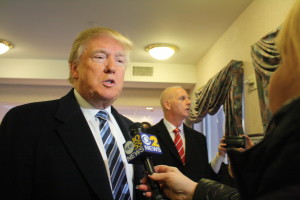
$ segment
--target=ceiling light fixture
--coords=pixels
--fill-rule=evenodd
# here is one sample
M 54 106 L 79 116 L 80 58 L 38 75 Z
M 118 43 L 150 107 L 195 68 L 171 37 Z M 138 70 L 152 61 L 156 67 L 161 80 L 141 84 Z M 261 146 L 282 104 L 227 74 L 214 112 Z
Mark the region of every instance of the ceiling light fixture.
M 9 49 L 13 48 L 13 45 L 9 42 L 5 40 L 1 40 L 0 38 L 0 54 L 2 54 L 6 53 Z
M 175 45 L 163 43 L 154 43 L 156 44 L 151 44 L 145 47 L 145 50 L 154 58 L 160 60 L 164 60 L 170 58 L 173 54 L 179 50 L 179 48 Z

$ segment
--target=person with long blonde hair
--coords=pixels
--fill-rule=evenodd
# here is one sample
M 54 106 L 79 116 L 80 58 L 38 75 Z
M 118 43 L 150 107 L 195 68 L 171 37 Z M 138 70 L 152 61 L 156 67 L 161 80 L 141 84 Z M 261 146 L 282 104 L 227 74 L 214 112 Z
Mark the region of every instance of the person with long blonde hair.
M 238 191 L 214 181 L 205 179 L 201 179 L 198 183 L 191 180 L 182 174 L 177 168 L 166 166 L 155 166 L 156 173 L 148 177 L 160 182 L 166 195 L 171 199 L 180 200 L 178 199 L 209 200 L 232 200 L 236 199 L 249 200 L 296 200 L 300 199 L 300 175 L 299 171 L 300 167 L 300 115 L 300 0 L 296 0 L 294 5 L 285 20 L 277 37 L 277 46 L 281 56 L 281 65 L 272 75 L 269 86 L 269 105 L 270 109 L 273 114 L 272 125 L 267 131 L 265 138 L 258 144 L 249 149 L 244 152 L 230 151 L 228 152 L 230 159 L 233 174 L 237 182 L 238 187 Z M 146 196 L 152 196 L 146 184 L 146 179 L 142 179 L 143 184 L 138 186 L 140 190 L 144 191 Z

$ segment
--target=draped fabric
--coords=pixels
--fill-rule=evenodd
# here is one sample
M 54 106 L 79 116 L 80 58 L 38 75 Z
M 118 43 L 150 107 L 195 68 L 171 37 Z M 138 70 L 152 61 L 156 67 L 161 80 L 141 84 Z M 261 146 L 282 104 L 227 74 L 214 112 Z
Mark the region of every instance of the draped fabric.
M 243 74 L 242 61 L 231 60 L 227 66 L 223 68 L 220 72 L 210 79 L 206 85 L 198 89 L 195 93 L 195 98 L 192 103 L 190 113 L 188 118 L 187 123 L 195 123 L 200 121 L 208 114 L 213 115 L 218 112 L 218 111 L 222 105 L 224 110 L 225 116 L 225 135 L 239 135 L 244 133 L 242 126 L 242 109 L 243 78 Z
M 280 55 L 275 46 L 275 40 L 277 35 L 279 31 L 279 28 L 271 32 L 265 36 L 257 42 L 251 46 L 251 55 L 256 76 L 258 95 L 263 127 L 265 131 L 267 126 L 271 118 L 271 113 L 268 107 L 268 86 L 270 77 L 272 74 L 278 67 L 280 63 Z

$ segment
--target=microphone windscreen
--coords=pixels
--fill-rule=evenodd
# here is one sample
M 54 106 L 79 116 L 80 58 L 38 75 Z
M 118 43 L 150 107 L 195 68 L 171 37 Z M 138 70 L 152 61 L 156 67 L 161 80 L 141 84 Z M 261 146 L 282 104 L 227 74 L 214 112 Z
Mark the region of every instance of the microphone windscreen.
M 129 126 L 129 130 L 138 129 L 139 128 L 143 128 L 143 125 L 141 123 L 137 122 L 134 123 Z
M 142 124 L 138 122 L 136 122 L 132 124 L 129 126 L 129 131 L 131 138 L 135 137 L 133 136 L 141 132 L 144 132 L 144 129 Z
M 130 126 L 130 132 L 132 139 L 131 141 L 128 141 L 123 145 L 128 163 L 142 163 L 148 155 L 149 156 L 155 156 L 163 154 L 159 145 L 157 137 L 155 135 L 149 134 L 143 132 L 143 127 L 141 123 L 135 123 Z

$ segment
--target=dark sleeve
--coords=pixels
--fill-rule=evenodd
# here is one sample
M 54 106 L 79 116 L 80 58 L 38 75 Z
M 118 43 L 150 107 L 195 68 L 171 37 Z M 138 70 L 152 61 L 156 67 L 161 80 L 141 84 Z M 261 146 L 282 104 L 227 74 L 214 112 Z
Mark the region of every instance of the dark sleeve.
M 237 190 L 238 189 L 233 188 L 223 184 L 209 179 L 204 179 L 204 178 L 200 180 L 196 188 L 194 193 L 193 200 L 240 200 L 239 194 Z
M 229 173 L 228 164 L 222 163 L 221 167 L 217 175 L 217 179 L 213 179 L 219 182 L 227 185 L 231 187 L 236 188 L 236 183 L 235 179 L 231 177 Z
M 291 200 L 299 200 L 300 198 L 300 186 L 298 185 L 293 185 L 283 188 L 279 189 L 275 191 L 265 194 L 259 198 L 255 199 L 258 200 L 284 200 L 282 199 Z
M 1 187 L 0 192 L 1 199 L 30 199 L 32 190 L 32 180 L 33 174 L 31 168 L 33 163 L 32 148 L 30 148 L 31 144 L 31 141 L 26 139 L 26 135 L 31 138 L 30 134 L 27 134 L 27 128 L 33 124 L 27 125 L 21 122 L 25 120 L 19 120 L 23 116 L 18 113 L 15 114 L 14 108 L 5 115 L 0 127 L 0 183 Z

